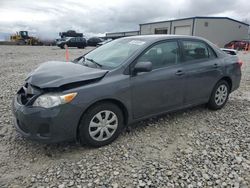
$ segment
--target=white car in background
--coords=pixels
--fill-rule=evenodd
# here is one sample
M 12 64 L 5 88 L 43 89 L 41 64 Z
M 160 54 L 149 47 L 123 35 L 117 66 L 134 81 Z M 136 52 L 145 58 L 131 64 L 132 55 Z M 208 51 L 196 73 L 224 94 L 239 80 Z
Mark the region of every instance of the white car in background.
M 237 56 L 238 51 L 233 49 L 224 48 L 220 48 L 221 50 L 230 55 L 234 55 Z

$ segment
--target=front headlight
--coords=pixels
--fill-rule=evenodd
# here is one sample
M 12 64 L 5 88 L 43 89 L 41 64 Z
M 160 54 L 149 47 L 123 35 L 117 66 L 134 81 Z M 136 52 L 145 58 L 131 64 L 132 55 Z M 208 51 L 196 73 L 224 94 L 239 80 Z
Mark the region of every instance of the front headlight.
M 59 93 L 49 93 L 42 95 L 37 98 L 33 104 L 33 106 L 40 107 L 49 108 L 54 107 L 59 105 L 68 103 L 72 101 L 75 97 L 78 94 L 76 93 L 63 94 Z

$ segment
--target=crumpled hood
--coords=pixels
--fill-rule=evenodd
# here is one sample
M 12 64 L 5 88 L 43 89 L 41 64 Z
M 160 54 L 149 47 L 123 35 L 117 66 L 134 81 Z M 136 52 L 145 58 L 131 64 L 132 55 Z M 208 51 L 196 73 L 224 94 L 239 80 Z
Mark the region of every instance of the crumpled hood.
M 90 80 L 100 78 L 104 76 L 108 71 L 106 70 L 92 68 L 70 62 L 50 61 L 40 65 L 39 67 L 29 74 L 27 78 L 26 77 L 26 82 L 31 84 L 40 88 L 50 88 L 59 87 L 63 85 L 78 82 Z

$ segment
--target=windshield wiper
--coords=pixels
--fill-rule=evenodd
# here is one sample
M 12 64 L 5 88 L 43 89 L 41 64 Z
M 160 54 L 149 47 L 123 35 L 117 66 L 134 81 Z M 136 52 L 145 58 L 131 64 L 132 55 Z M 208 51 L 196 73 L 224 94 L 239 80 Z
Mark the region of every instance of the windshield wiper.
M 89 65 L 85 62 L 85 58 L 84 55 L 81 56 L 72 61 L 75 63 L 80 63 L 85 66 L 89 67 Z
M 102 65 L 98 63 L 94 60 L 89 58 L 87 58 L 85 59 L 93 63 L 99 67 L 102 67 Z
M 74 63 L 79 62 L 82 58 L 83 62 L 85 59 L 84 55 L 81 56 L 73 60 Z

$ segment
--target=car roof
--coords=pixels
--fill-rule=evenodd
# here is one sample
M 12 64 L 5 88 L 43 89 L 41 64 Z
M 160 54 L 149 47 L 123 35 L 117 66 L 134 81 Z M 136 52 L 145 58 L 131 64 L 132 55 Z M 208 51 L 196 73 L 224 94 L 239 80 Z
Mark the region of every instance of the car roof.
M 193 39 L 206 40 L 203 38 L 194 36 L 182 35 L 170 35 L 162 34 L 158 34 L 156 35 L 140 35 L 128 37 L 125 38 L 128 38 L 137 40 L 142 39 L 152 41 L 157 41 L 169 39 Z
M 217 55 L 220 56 L 224 56 L 225 54 L 226 53 L 221 50 L 214 44 L 206 39 L 205 39 L 201 37 L 194 36 L 182 35 L 170 35 L 162 34 L 158 34 L 156 35 L 140 35 L 128 37 L 123 37 L 126 39 L 139 40 L 141 39 L 146 41 L 150 43 L 154 43 L 160 41 L 170 39 L 184 39 L 199 40 L 203 41 L 210 45 L 210 47 L 211 47 L 215 50 Z

